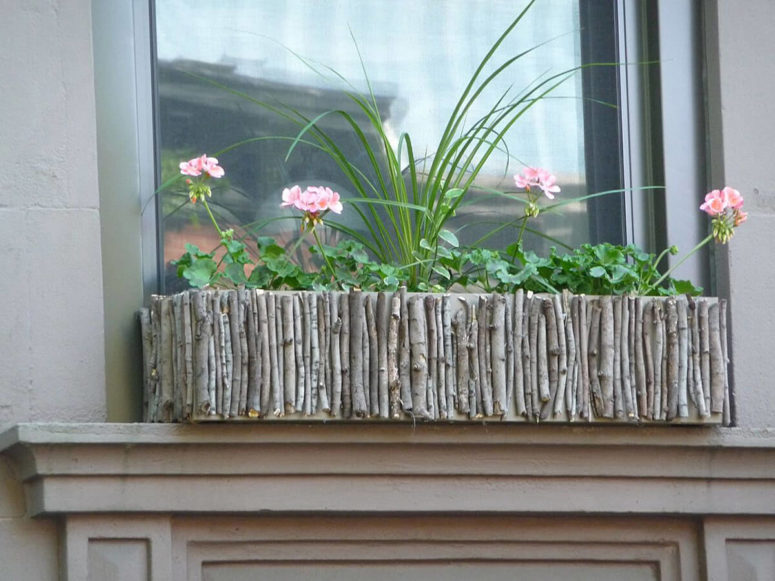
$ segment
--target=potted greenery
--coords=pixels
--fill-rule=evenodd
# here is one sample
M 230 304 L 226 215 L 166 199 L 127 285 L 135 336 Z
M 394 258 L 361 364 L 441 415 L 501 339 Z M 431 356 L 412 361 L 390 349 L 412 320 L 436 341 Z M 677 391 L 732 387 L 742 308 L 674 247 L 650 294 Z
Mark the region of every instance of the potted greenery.
M 518 98 L 496 104 L 471 126 L 464 123 L 472 105 L 493 80 L 523 55 L 511 57 L 487 76 L 484 68 L 525 13 L 521 13 L 494 44 L 469 81 L 448 122 L 435 153 L 418 161 L 409 136 L 402 133 L 395 149 L 386 134 L 374 94 L 348 93 L 378 137 L 376 147 L 350 113 L 336 110 L 310 119 L 293 110 L 256 102 L 299 125 L 288 155 L 302 142 L 323 151 L 334 160 L 358 196 L 347 207 L 363 219 L 363 233 L 326 219 L 345 210 L 338 193 L 324 186 L 287 186 L 279 203 L 297 212 L 302 231 L 314 239 L 312 269 L 295 260 L 297 247 L 287 249 L 269 237 L 257 236 L 254 249 L 231 229 L 222 229 L 208 205 L 212 181 L 226 174 L 216 158 L 203 155 L 180 164 L 191 202 L 203 204 L 221 241 L 216 253 L 189 246 L 177 263 L 178 274 L 197 289 L 153 300 L 142 314 L 145 369 L 145 420 L 150 421 L 298 418 L 410 420 L 608 421 L 720 423 L 729 419 L 725 302 L 696 296 L 700 291 L 687 281 L 675 281 L 659 271 L 658 264 L 672 248 L 655 257 L 633 246 L 585 245 L 564 254 L 539 256 L 523 247 L 522 238 L 529 221 L 566 202 L 554 201 L 561 188 L 550 171 L 530 167 L 514 177 L 516 192 L 488 192 L 525 204 L 514 242 L 502 249 L 462 247 L 448 223 L 473 189 L 479 171 L 520 116 L 574 72 L 569 70 L 542 80 Z M 713 232 L 688 254 L 714 239 L 725 244 L 746 217 L 738 191 L 726 188 L 709 193 L 701 209 L 713 217 Z M 327 114 L 342 117 L 364 149 L 368 169 L 348 159 L 319 123 Z M 334 247 L 322 243 L 317 229 L 333 227 L 349 235 Z

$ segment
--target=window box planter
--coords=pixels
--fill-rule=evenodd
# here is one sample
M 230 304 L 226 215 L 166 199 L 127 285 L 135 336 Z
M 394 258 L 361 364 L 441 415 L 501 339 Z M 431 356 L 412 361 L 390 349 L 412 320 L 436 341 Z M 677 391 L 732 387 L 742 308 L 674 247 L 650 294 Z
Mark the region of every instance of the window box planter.
M 317 420 L 324 421 L 472 421 L 715 424 L 730 423 L 725 301 L 713 298 L 548 295 L 519 291 L 514 294 L 462 294 L 262 291 L 258 290 L 189 290 L 174 296 L 153 296 L 150 308 L 141 311 L 144 360 L 144 421 L 154 422 Z

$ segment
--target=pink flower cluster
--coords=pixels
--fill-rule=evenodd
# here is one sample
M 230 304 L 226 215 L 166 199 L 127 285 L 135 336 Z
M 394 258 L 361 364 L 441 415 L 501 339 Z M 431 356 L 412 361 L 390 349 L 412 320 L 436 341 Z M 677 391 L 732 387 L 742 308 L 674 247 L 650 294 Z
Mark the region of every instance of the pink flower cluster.
M 704 203 L 700 207 L 701 210 L 714 217 L 723 215 L 728 210 L 732 210 L 733 218 L 735 227 L 745 222 L 748 216 L 747 213 L 742 211 L 743 202 L 744 202 L 742 195 L 736 190 L 730 187 L 726 187 L 721 190 L 714 190 L 706 194 Z
M 293 207 L 315 218 L 330 210 L 335 213 L 340 214 L 343 209 L 339 194 L 328 187 L 322 186 L 310 186 L 303 190 L 297 185 L 283 190 L 281 207 Z
M 555 199 L 554 194 L 558 193 L 562 190 L 556 183 L 556 177 L 543 168 L 532 168 L 528 167 L 520 174 L 514 176 L 515 183 L 517 187 L 529 191 L 534 187 L 540 188 L 548 199 Z
M 218 158 L 208 157 L 205 153 L 202 156 L 194 158 L 188 161 L 179 163 L 180 174 L 196 177 L 201 176 L 203 172 L 213 178 L 221 178 L 225 173 L 224 169 L 218 165 Z

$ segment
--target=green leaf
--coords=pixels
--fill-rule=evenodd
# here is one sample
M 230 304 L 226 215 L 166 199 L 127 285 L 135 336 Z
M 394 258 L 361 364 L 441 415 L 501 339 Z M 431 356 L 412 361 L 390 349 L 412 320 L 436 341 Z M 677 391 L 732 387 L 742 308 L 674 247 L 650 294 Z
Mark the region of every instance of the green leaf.
M 247 277 L 245 276 L 244 269 L 243 265 L 238 263 L 234 263 L 227 266 L 224 270 L 224 275 L 237 285 L 244 285 L 247 281 Z
M 191 265 L 184 269 L 182 276 L 187 279 L 192 286 L 199 288 L 207 286 L 211 281 L 217 269 L 217 265 L 215 261 L 210 258 L 197 258 Z
M 601 266 L 593 266 L 588 272 L 591 277 L 596 278 L 601 278 L 607 275 L 606 269 Z
M 442 266 L 438 264 L 434 264 L 432 268 L 433 271 L 443 278 L 449 280 L 451 276 L 449 270 Z
M 419 242 L 419 247 L 426 250 L 430 251 L 434 251 L 434 247 L 424 238 L 421 238 Z
M 445 229 L 439 230 L 439 237 L 452 247 L 455 248 L 459 247 L 459 242 L 457 236 L 452 232 Z

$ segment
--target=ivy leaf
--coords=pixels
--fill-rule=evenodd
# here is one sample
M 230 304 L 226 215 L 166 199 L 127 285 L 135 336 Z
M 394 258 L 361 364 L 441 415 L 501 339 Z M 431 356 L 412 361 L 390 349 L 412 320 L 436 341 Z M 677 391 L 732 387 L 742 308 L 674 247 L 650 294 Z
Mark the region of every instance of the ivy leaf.
M 459 247 L 459 242 L 457 236 L 452 232 L 446 229 L 442 229 L 437 236 L 449 244 L 451 247 L 455 248 Z

